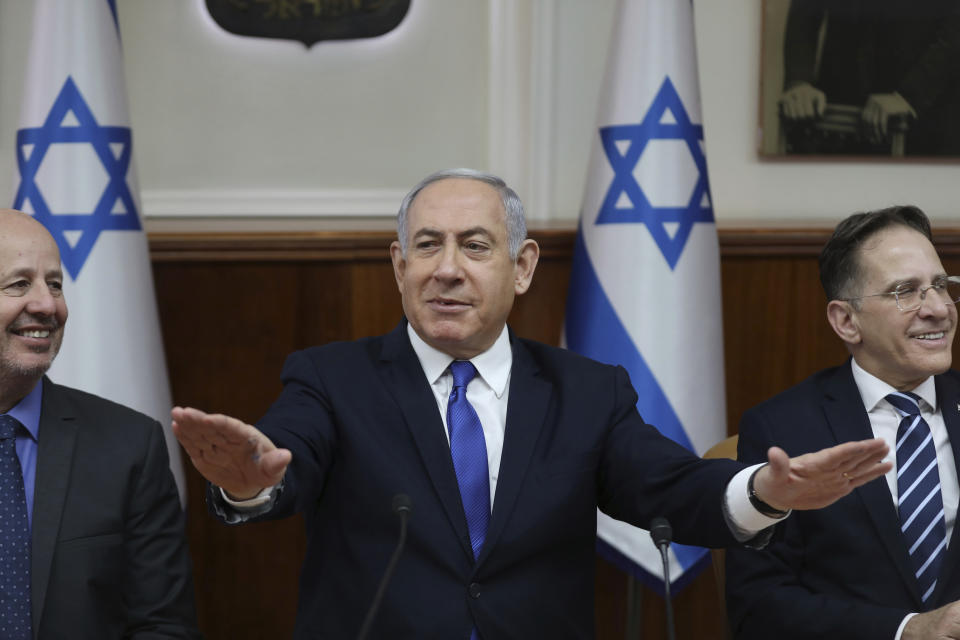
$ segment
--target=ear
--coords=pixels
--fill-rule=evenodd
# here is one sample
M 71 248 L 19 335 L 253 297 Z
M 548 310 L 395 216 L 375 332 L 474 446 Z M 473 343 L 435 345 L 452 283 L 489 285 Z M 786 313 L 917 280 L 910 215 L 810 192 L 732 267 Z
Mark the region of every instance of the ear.
M 396 281 L 401 294 L 403 293 L 403 281 L 406 265 L 401 246 L 399 241 L 393 241 L 390 246 L 390 253 Z
M 847 345 L 857 345 L 862 341 L 857 316 L 857 312 L 849 301 L 831 300 L 827 306 L 827 318 L 828 322 L 840 339 L 844 341 Z
M 515 269 L 515 295 L 521 295 L 527 291 L 531 283 L 533 276 L 539 257 L 539 247 L 535 241 L 528 238 L 523 243 L 520 248 L 516 262 Z

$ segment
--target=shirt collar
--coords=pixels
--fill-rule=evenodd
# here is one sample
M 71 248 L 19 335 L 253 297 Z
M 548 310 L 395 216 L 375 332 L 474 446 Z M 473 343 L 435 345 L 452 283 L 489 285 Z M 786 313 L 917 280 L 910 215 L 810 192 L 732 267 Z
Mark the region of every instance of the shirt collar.
M 487 350 L 470 359 L 480 376 L 491 388 L 497 397 L 501 397 L 506 389 L 512 364 L 512 352 L 507 329 L 505 325 L 500 334 L 492 346 Z M 408 322 L 407 330 L 410 341 L 429 383 L 433 385 L 447 370 L 454 358 L 426 343 Z
M 6 414 L 16 419 L 25 427 L 35 441 L 38 441 L 39 424 L 42 404 L 43 383 L 41 379 L 35 386 L 27 396 L 26 396 Z
M 874 409 L 880 401 L 884 400 L 887 395 L 898 390 L 869 373 L 859 366 L 855 359 L 851 359 L 852 372 L 856 384 L 860 392 L 865 408 L 868 413 Z M 937 401 L 934 376 L 930 376 L 915 388 L 910 391 L 918 396 L 936 413 L 937 409 Z

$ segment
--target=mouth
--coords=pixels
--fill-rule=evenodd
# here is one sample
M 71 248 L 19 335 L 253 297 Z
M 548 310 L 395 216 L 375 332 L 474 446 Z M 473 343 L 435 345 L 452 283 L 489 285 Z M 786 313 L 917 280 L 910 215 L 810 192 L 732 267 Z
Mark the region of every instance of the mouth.
M 934 332 L 928 332 L 909 336 L 913 339 L 923 341 L 938 341 L 943 339 L 947 335 L 946 331 L 938 331 Z
M 428 305 L 435 310 L 441 312 L 453 312 L 465 310 L 471 306 L 470 303 L 460 300 L 449 298 L 437 297 L 428 300 Z
M 10 327 L 9 332 L 17 336 L 30 340 L 48 340 L 57 330 L 60 325 L 41 325 L 34 324 L 30 325 L 25 325 Z
M 21 331 L 14 331 L 15 334 L 23 337 L 32 338 L 48 338 L 51 332 L 50 330 L 25 330 Z

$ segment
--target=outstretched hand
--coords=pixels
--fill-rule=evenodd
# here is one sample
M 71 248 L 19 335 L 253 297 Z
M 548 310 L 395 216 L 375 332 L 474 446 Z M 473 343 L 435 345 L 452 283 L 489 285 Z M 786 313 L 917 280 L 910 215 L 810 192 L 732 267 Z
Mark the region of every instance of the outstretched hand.
M 256 428 L 237 419 L 220 414 L 208 414 L 197 409 L 176 407 L 172 411 L 174 434 L 189 456 L 194 467 L 211 483 L 222 488 L 233 498 L 242 500 L 253 497 L 264 488 L 279 484 L 292 457 L 289 450 L 279 449 Z
M 905 626 L 901 635 L 902 640 L 937 640 L 960 639 L 960 603 L 956 601 L 935 610 L 918 614 L 910 619 Z
M 777 509 L 795 509 L 802 510 L 823 508 L 850 493 L 853 489 L 882 476 L 892 469 L 892 462 L 882 460 L 890 449 L 882 439 L 874 439 L 846 443 L 790 459 L 781 448 L 771 447 L 768 451 L 768 465 L 760 469 L 754 480 L 754 489 L 762 501 Z

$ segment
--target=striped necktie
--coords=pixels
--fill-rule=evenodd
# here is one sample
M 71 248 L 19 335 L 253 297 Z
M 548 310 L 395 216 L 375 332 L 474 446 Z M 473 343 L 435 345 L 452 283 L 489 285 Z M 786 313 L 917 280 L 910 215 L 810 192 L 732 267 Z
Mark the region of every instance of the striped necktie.
M 896 445 L 898 500 L 898 507 L 902 533 L 908 549 L 911 562 L 920 587 L 923 601 L 927 602 L 934 592 L 947 542 L 942 498 L 935 446 L 929 426 L 920 413 L 917 396 L 911 393 L 893 393 L 886 396 L 886 400 L 894 407 L 901 416 Z
M 10 415 L 0 415 L 0 544 L 0 617 L 0 637 L 11 640 L 28 640 L 31 636 L 30 561 L 30 537 L 22 472 L 15 448 L 16 432 L 19 422 Z

